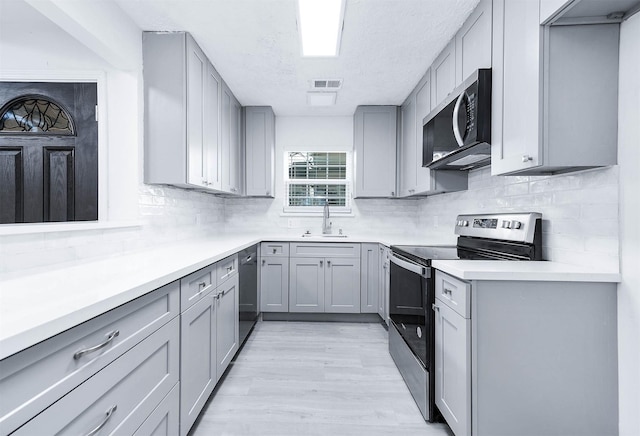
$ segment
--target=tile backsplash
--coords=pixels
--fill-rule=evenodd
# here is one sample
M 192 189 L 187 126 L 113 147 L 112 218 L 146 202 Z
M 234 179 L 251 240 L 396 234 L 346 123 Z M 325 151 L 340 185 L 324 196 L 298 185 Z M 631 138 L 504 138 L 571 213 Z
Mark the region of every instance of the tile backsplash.
M 418 229 L 430 240 L 446 242 L 454 242 L 453 232 L 456 215 L 460 213 L 527 212 L 541 212 L 543 217 L 543 259 L 568 263 L 617 269 L 619 264 L 618 243 L 618 178 L 619 172 L 617 166 L 552 176 L 491 176 L 489 167 L 469 172 L 469 190 L 439 195 L 420 200 L 418 215 Z
M 332 216 L 334 232 L 341 228 L 347 234 L 397 237 L 407 242 L 414 236 L 419 243 L 455 243 L 454 222 L 458 213 L 482 213 L 516 211 L 530 211 L 543 213 L 543 255 L 545 259 L 569 263 L 618 269 L 618 166 L 553 176 L 491 176 L 489 167 L 469 172 L 469 190 L 414 199 L 357 199 L 353 201 L 353 213 L 350 217 Z M 0 236 L 0 272 L 9 272 L 121 253 L 165 243 L 224 232 L 240 232 L 281 235 L 298 235 L 306 231 L 321 232 L 321 220 L 317 217 L 301 217 L 282 214 L 282 200 L 262 198 L 228 198 L 164 186 L 140 185 L 138 195 L 140 225 L 136 227 L 11 235 Z

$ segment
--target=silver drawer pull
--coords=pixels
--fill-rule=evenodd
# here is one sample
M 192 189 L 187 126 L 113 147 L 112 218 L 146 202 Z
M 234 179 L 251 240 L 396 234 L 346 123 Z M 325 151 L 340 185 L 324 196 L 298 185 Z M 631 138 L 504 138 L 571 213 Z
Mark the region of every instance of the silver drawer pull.
M 215 286 L 212 284 L 210 284 L 203 287 L 200 287 L 199 291 L 194 295 L 196 296 L 209 292 Z M 204 284 L 205 283 L 200 283 L 200 286 Z
M 444 288 L 444 294 L 447 294 L 452 295 L 452 290 L 447 288 Z
M 99 344 L 92 347 L 81 350 L 75 353 L 73 357 L 76 360 L 80 359 L 83 355 L 94 352 L 103 348 L 110 344 L 119 334 L 118 329 L 107 334 L 106 340 Z
M 331 261 L 329 260 L 327 260 L 327 267 L 331 267 Z
M 198 285 L 200 289 L 203 289 L 207 286 L 206 282 L 202 281 L 204 282 L 200 282 Z
M 95 428 L 85 435 L 88 436 L 92 436 L 98 433 L 107 423 L 117 409 L 117 405 L 113 405 L 108 411 L 107 409 L 106 415 L 102 422 Z
M 432 310 L 435 311 L 439 311 L 440 308 L 434 303 L 432 305 Z

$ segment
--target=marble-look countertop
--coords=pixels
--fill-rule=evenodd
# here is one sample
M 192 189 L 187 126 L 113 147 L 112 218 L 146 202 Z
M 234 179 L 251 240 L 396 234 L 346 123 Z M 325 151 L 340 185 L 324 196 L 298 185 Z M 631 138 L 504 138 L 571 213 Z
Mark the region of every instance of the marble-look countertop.
M 352 236 L 341 238 L 316 236 L 308 237 L 285 235 L 220 235 L 175 243 L 86 262 L 78 261 L 35 271 L 27 270 L 17 273 L 0 275 L 0 360 L 11 355 L 191 273 L 261 241 L 382 243 L 388 246 L 392 244 L 428 244 L 429 242 L 401 236 Z M 455 261 L 433 261 L 435 267 L 463 279 L 472 280 L 535 280 L 602 281 L 618 282 L 620 278 L 618 273 L 598 273 L 583 268 L 551 262 Z

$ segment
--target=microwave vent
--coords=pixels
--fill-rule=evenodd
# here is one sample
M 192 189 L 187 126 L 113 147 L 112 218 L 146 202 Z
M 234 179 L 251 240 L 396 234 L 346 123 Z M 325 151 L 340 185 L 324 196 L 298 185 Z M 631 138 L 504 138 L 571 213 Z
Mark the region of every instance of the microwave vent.
M 334 90 L 342 88 L 342 79 L 315 79 L 311 81 L 311 88 L 315 90 Z

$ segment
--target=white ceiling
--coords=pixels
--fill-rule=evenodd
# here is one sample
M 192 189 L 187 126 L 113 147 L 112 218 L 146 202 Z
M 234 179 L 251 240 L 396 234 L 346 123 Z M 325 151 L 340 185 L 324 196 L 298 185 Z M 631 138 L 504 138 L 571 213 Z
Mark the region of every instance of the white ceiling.
M 302 58 L 296 21 L 297 9 L 296 0 L 115 0 L 142 30 L 187 31 L 191 33 L 243 105 L 271 105 L 277 115 L 318 115 L 337 116 L 352 115 L 357 105 L 400 105 L 435 58 L 477 4 L 479 0 L 346 0 L 344 25 L 340 54 L 337 58 Z M 306 93 L 310 88 L 309 81 L 317 78 L 338 78 L 344 81 L 338 93 L 336 105 L 331 107 L 308 107 Z

